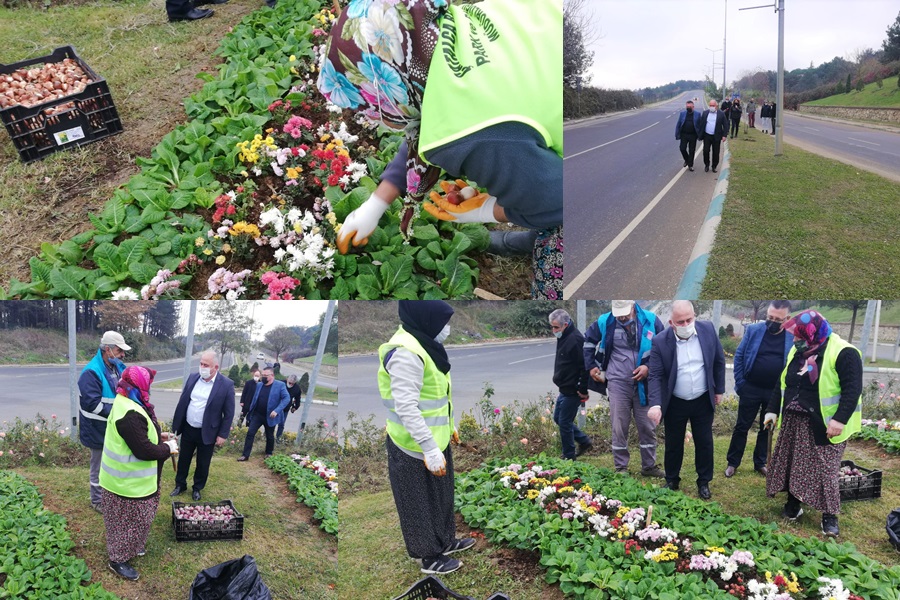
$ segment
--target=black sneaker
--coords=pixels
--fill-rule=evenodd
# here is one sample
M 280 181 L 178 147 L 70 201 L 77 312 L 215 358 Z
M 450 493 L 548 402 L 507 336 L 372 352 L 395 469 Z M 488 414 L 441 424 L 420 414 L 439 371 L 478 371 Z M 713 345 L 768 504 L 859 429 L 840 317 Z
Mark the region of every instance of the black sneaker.
M 822 533 L 827 537 L 835 538 L 839 536 L 838 518 L 837 515 L 831 514 L 823 513 L 822 518 Z
M 121 577 L 133 581 L 139 580 L 139 574 L 133 567 L 126 562 L 117 562 L 109 561 L 108 565 L 111 570 Z
M 793 504 L 789 502 L 785 504 L 781 514 L 783 518 L 787 519 L 791 521 L 796 521 L 803 513 L 802 507 L 798 504 Z
M 576 458 L 584 454 L 589 451 L 593 448 L 593 443 L 589 442 L 585 444 L 578 444 L 576 454 Z
M 459 569 L 463 565 L 460 561 L 454 558 L 442 554 L 435 557 L 427 558 L 421 560 L 421 572 L 428 574 L 444 574 L 453 572 Z
M 454 540 L 443 552 L 444 555 L 448 555 L 457 552 L 466 550 L 474 546 L 476 542 L 475 538 L 463 538 Z

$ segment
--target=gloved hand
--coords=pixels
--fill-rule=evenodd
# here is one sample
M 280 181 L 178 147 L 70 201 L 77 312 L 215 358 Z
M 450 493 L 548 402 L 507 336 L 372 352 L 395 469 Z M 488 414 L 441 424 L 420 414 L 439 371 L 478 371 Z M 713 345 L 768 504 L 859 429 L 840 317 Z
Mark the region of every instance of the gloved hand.
M 179 452 L 177 442 L 175 439 L 169 439 L 171 440 L 167 440 L 163 443 L 170 447 L 170 454 L 178 454 Z
M 774 427 L 777 421 L 778 414 L 769 412 L 765 414 L 764 419 L 764 428 Z
M 342 225 L 337 238 L 337 245 L 341 254 L 346 254 L 349 249 L 351 238 L 354 246 L 366 245 L 369 236 L 375 229 L 379 220 L 390 205 L 373 192 L 368 199 L 355 210 L 350 213 Z
M 460 441 L 459 435 L 457 430 L 455 428 L 454 430 L 451 437 L 451 442 L 455 445 L 459 445 Z
M 451 221 L 459 223 L 499 223 L 494 215 L 494 206 L 496 202 L 496 198 L 485 193 L 478 194 L 456 205 L 443 198 L 434 191 L 430 196 L 434 204 L 427 202 L 423 203 L 423 208 L 430 214 L 440 220 Z
M 440 477 L 446 475 L 446 460 L 443 454 L 443 452 L 436 448 L 432 450 L 426 451 L 424 459 L 425 465 L 433 475 Z

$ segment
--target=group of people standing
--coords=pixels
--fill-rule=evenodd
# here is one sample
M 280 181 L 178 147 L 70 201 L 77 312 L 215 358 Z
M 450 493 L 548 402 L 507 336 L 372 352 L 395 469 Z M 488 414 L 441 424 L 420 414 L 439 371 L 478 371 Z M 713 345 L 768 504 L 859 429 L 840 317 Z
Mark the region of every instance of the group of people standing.
M 631 301 L 618 300 L 581 335 L 566 311 L 559 309 L 548 315 L 552 332 L 558 338 L 554 378 L 559 390 L 554 419 L 559 426 L 563 458 L 574 460 L 593 447 L 592 440 L 573 423 L 580 407 L 588 400 L 588 388 L 605 395 L 609 402 L 613 464 L 616 472 L 627 473 L 629 462 L 628 436 L 632 417 L 638 433 L 642 476 L 666 478 L 664 488 L 679 490 L 688 423 L 695 449 L 698 497 L 705 499 L 713 497 L 709 485 L 714 475 L 713 426 L 715 411 L 725 393 L 725 356 L 718 334 L 710 321 L 697 321 L 693 306 L 689 301 L 674 301 L 667 328 L 657 316 Z M 849 436 L 861 427 L 862 360 L 859 350 L 835 334 L 823 316 L 812 309 L 790 318 L 790 301 L 772 301 L 768 307 L 765 322 L 748 325 L 734 357 L 735 390 L 739 398 L 738 415 L 727 454 L 726 478 L 733 477 L 741 464 L 750 428 L 757 421 L 760 429 L 753 454 L 754 470 L 766 478 L 767 496 L 789 492 L 782 516 L 795 521 L 802 513 L 801 503 L 821 511 L 823 535 L 838 536 L 840 462 Z M 664 470 L 656 464 L 656 429 L 661 421 L 665 424 Z M 772 458 L 767 457 L 768 428 L 781 428 Z

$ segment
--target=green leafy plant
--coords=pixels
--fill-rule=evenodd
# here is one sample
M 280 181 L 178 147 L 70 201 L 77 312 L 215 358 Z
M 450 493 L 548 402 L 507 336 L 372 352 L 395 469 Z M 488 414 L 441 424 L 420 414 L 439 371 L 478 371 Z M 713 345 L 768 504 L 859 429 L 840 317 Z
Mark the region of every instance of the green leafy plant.
M 328 533 L 336 535 L 338 530 L 338 512 L 337 493 L 329 488 L 329 484 L 333 482 L 336 491 L 336 470 L 334 466 L 323 461 L 297 455 L 289 456 L 280 454 L 271 456 L 265 460 L 266 465 L 275 472 L 287 476 L 289 488 L 297 493 L 297 502 L 301 502 L 314 510 L 314 517 L 320 521 L 320 527 Z

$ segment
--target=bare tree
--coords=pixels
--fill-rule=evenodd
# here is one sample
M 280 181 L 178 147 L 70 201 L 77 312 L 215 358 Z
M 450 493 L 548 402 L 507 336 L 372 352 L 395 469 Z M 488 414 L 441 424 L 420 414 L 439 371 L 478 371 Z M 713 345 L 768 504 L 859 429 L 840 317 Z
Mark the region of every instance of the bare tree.
M 563 25 L 563 84 L 571 88 L 577 87 L 579 83 L 586 84 L 591 80 L 587 72 L 593 61 L 594 52 L 587 49 L 595 42 L 602 38 L 600 30 L 593 25 L 594 17 L 587 7 L 589 0 L 564 0 Z

